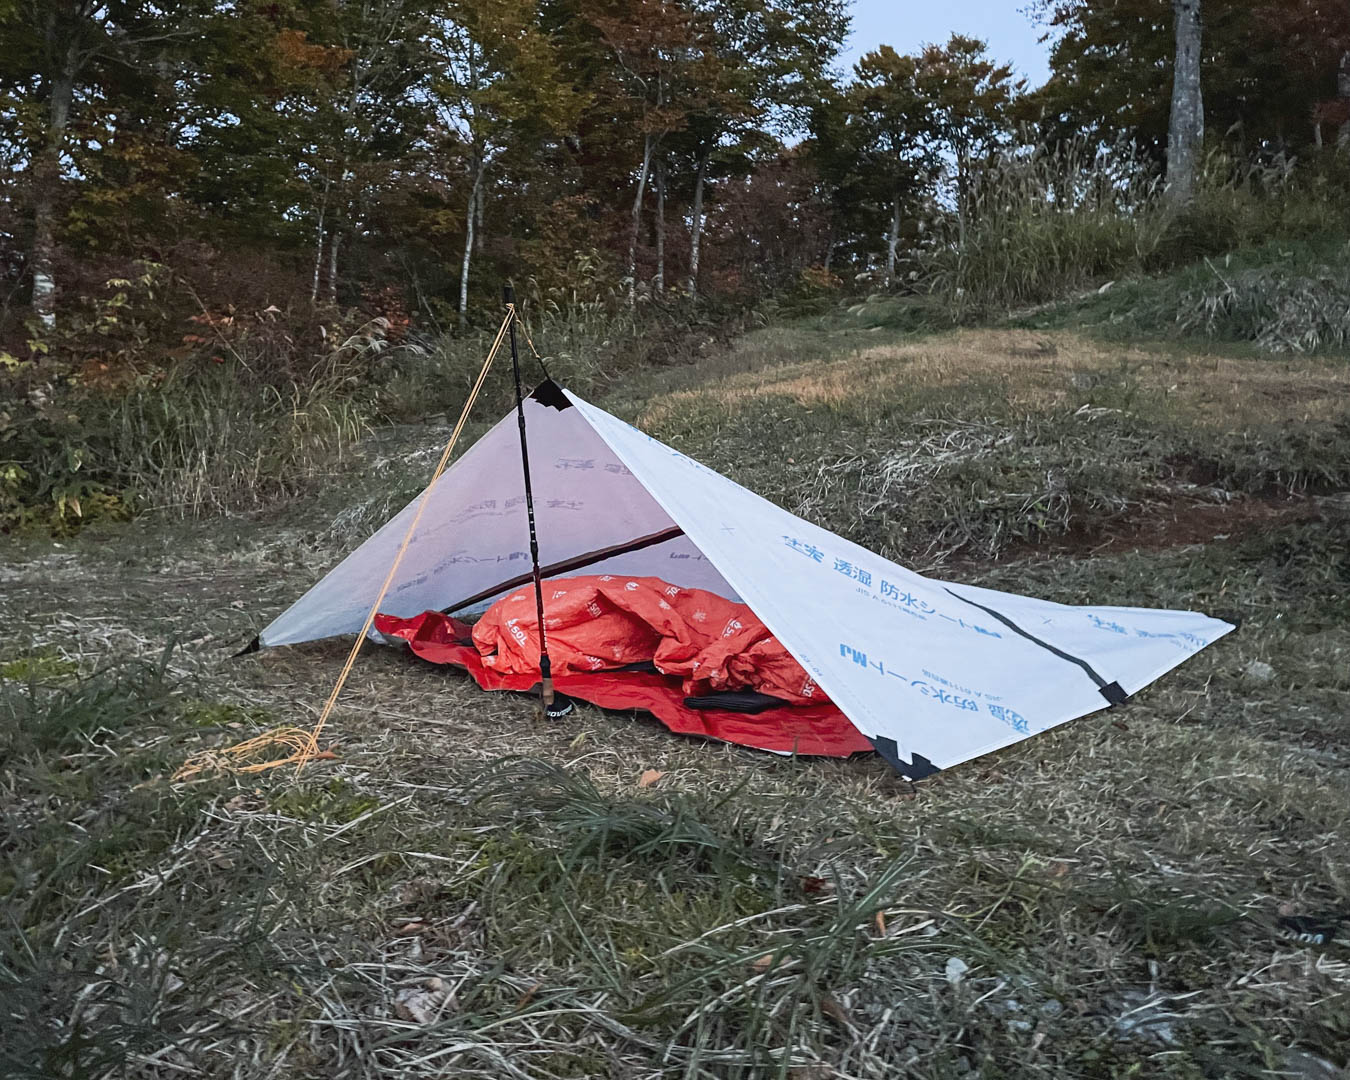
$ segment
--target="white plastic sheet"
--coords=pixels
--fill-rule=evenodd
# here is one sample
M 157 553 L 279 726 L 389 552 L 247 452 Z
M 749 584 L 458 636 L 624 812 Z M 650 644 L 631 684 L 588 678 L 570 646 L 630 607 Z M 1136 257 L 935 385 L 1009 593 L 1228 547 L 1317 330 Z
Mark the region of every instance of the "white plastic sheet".
M 657 577 L 744 600 L 862 732 L 911 777 L 968 760 L 1102 708 L 1144 687 L 1233 628 L 1196 612 L 1114 607 L 1078 607 L 926 578 L 790 513 L 568 392 L 569 408 L 526 402 L 541 559 L 545 565 L 679 526 L 685 536 L 586 569 Z M 382 609 L 404 617 L 448 604 L 529 570 L 528 535 L 515 417 L 509 414 L 440 479 Z M 263 645 L 280 645 L 359 630 L 415 510 L 416 499 L 272 623 L 259 638 Z

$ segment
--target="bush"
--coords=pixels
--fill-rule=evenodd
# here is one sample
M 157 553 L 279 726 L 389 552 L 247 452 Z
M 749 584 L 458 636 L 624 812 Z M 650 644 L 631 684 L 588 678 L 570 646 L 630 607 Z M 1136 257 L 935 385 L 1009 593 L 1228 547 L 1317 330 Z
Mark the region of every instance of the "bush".
M 343 455 L 372 424 L 417 421 L 458 412 L 475 378 L 501 315 L 461 333 L 416 331 L 398 296 L 385 291 L 367 296 L 364 310 L 214 308 L 201 303 L 191 285 L 160 265 L 142 263 L 132 277 L 115 279 L 52 332 L 32 333 L 32 339 L 0 358 L 0 440 L 0 532 L 30 526 L 67 534 L 94 520 L 121 519 L 150 508 L 182 518 L 267 509 L 330 477 Z M 522 369 L 531 385 L 543 377 L 532 350 L 547 350 L 549 369 L 583 393 L 597 391 L 644 364 L 690 362 L 743 314 L 688 300 L 646 300 L 634 311 L 588 278 L 596 268 L 580 259 L 570 291 L 529 282 L 521 293 L 525 318 L 519 338 Z M 509 357 L 502 355 L 479 402 L 479 416 L 499 414 L 514 400 Z
M 1057 325 L 1081 326 L 1120 340 L 1144 338 L 1201 339 L 1248 344 L 1268 353 L 1322 353 L 1350 351 L 1350 244 L 1335 243 L 1281 242 L 1246 248 L 1222 257 L 1208 258 L 1161 277 L 1141 277 L 1057 310 L 1020 320 L 1023 325 L 1040 328 Z

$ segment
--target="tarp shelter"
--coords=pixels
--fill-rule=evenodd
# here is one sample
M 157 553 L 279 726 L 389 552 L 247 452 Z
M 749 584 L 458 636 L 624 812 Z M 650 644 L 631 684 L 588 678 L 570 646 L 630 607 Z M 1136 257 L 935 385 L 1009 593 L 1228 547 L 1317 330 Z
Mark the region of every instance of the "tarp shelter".
M 1117 705 L 1234 627 L 1194 611 L 1072 606 L 921 576 L 785 510 L 547 380 L 525 402 L 542 567 L 548 578 L 571 572 L 652 577 L 745 602 L 879 753 L 911 780 L 965 761 L 1109 706 Z M 459 458 L 427 493 L 427 504 L 381 610 L 407 618 L 425 611 L 458 610 L 504 594 L 531 580 L 525 501 L 514 415 L 508 415 Z M 260 633 L 259 646 L 276 646 L 359 632 L 416 510 L 415 499 Z

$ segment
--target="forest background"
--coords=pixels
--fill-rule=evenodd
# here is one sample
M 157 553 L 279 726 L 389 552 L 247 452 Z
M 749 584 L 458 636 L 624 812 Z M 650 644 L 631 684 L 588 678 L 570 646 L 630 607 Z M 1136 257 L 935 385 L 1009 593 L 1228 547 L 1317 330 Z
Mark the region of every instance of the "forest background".
M 1346 145 L 1350 135 L 1350 8 L 1317 0 L 1206 0 L 1202 18 L 1197 0 L 1038 0 L 1029 11 L 1051 45 L 1051 78 L 1031 88 L 977 38 L 960 34 L 907 55 L 883 45 L 844 72 L 838 61 L 850 26 L 847 0 L 2 0 L 0 33 L 0 523 L 64 528 L 153 506 L 191 515 L 267 504 L 372 422 L 420 418 L 450 407 L 500 310 L 501 285 L 515 283 L 527 321 L 573 381 L 620 378 L 630 364 L 666 363 L 778 311 L 818 313 L 843 298 L 885 293 L 905 299 L 894 318 L 931 328 L 1014 312 L 1117 280 L 1268 243 L 1312 245 L 1307 271 L 1286 287 L 1301 312 L 1248 313 L 1253 297 L 1204 290 L 1170 321 L 1214 330 L 1216 314 L 1241 323 L 1224 331 L 1275 347 L 1334 348 L 1346 335 L 1344 288 L 1335 287 L 1326 244 L 1346 233 Z M 1270 304 L 1270 281 L 1248 290 Z

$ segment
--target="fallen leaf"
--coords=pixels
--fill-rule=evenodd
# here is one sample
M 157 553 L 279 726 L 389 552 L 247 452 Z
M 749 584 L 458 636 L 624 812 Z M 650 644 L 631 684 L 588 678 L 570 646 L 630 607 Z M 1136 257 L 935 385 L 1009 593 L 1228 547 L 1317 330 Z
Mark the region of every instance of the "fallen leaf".
M 750 966 L 757 973 L 763 973 L 773 965 L 773 954 L 766 954 L 755 959 Z
M 647 769 L 641 774 L 636 785 L 640 788 L 648 788 L 656 784 L 665 774 L 661 771 L 653 769 Z
M 847 1012 L 830 994 L 824 994 L 821 1000 L 821 1012 L 827 1017 L 845 1028 L 851 1028 L 852 1024 Z
M 394 1010 L 398 1018 L 421 1025 L 426 1025 L 434 1022 L 443 998 L 423 990 L 409 988 L 398 991 L 394 1004 Z
M 826 895 L 834 892 L 835 886 L 832 881 L 818 876 L 807 876 L 802 879 L 801 885 L 803 892 L 812 895 Z
M 885 916 L 883 911 L 876 911 L 874 918 L 874 925 L 878 936 L 885 937 L 886 933 L 886 923 Z
M 427 930 L 427 924 L 421 921 L 413 921 L 396 928 L 394 932 L 395 936 L 408 936 L 420 934 Z
M 1061 861 L 1053 861 L 1050 867 L 1050 875 L 1055 878 L 1061 878 L 1065 876 L 1069 873 L 1070 867 L 1068 863 Z
M 532 1001 L 541 987 L 542 983 L 535 983 L 530 986 L 518 999 L 516 1003 L 516 1009 L 522 1009 Z

